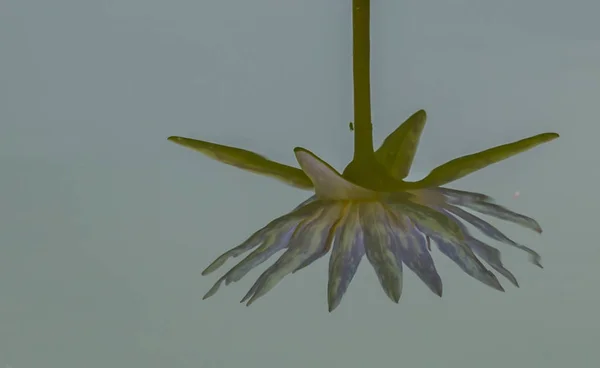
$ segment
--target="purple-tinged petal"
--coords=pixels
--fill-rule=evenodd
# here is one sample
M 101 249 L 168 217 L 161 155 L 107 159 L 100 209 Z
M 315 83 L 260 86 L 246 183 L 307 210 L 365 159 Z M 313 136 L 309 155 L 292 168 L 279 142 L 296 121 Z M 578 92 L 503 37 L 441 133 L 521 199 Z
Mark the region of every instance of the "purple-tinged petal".
M 397 250 L 388 231 L 390 219 L 382 205 L 377 202 L 369 202 L 359 204 L 359 211 L 360 223 L 363 230 L 365 251 L 367 258 L 375 270 L 381 285 L 387 296 L 393 301 L 398 303 L 402 290 L 402 262 L 397 256 Z
M 336 231 L 329 264 L 328 295 L 328 307 L 330 312 L 334 310 L 339 304 L 356 272 L 359 264 L 365 253 L 363 234 L 360 224 L 358 211 L 358 207 L 353 203 L 348 209 L 345 217 Z
M 510 245 L 516 245 L 518 244 L 506 236 L 495 227 L 484 220 L 479 218 L 468 212 L 458 207 L 451 205 L 445 205 L 441 210 L 448 212 L 461 218 L 466 221 L 472 225 L 480 231 L 488 236 L 493 239 Z
M 299 267 L 309 259 L 314 259 L 314 254 L 321 254 L 323 250 L 331 240 L 330 236 L 332 227 L 339 217 L 342 210 L 343 204 L 332 204 L 324 208 L 318 216 L 312 217 L 301 224 L 294 233 L 287 250 L 279 259 L 262 274 L 242 301 L 247 301 L 248 306 L 265 294 L 278 284 L 285 276 L 291 273 Z
M 535 231 L 541 234 L 542 230 L 536 220 L 521 214 L 516 213 L 502 206 L 493 203 L 476 200 L 468 200 L 464 198 L 460 199 L 452 196 L 446 196 L 447 200 L 447 203 L 468 208 L 475 211 L 517 224 Z
M 315 195 L 313 195 L 294 208 L 294 210 L 296 210 L 309 204 L 318 200 L 320 199 Z
M 472 249 L 475 254 L 481 258 L 495 270 L 501 274 L 517 287 L 519 287 L 516 277 L 508 270 L 502 264 L 500 251 L 495 248 L 484 243 L 470 235 L 468 229 L 457 219 L 455 214 L 449 213 L 446 208 L 443 211 L 456 220 L 466 237 L 465 243 Z M 469 215 L 473 216 L 466 212 Z
M 337 218 L 333 218 L 330 220 L 332 224 L 331 228 L 330 228 L 328 237 L 325 243 L 323 248 L 318 252 L 316 252 L 308 258 L 298 267 L 291 273 L 297 272 L 311 264 L 318 259 L 326 255 L 331 249 L 336 232 L 338 228 L 343 221 L 350 206 L 349 202 L 341 205 L 341 210 Z
M 263 244 L 246 257 L 223 276 L 219 278 L 210 290 L 204 295 L 203 299 L 207 299 L 216 293 L 223 282 L 227 285 L 232 282 L 237 281 L 247 274 L 250 270 L 261 264 L 277 252 L 287 247 L 290 240 L 299 224 L 297 223 L 288 223 L 274 228 L 273 231 L 268 233 Z
M 466 244 L 472 249 L 475 254 L 481 258 L 487 263 L 495 270 L 502 275 L 518 288 L 519 286 L 518 281 L 514 275 L 508 270 L 504 267 L 501 261 L 500 253 L 497 249 L 482 242 L 475 238 L 470 237 L 466 239 Z
M 264 241 L 264 236 L 268 229 L 268 227 L 265 227 L 252 234 L 248 239 L 238 246 L 226 252 L 220 256 L 214 261 L 206 268 L 202 271 L 201 275 L 207 275 L 213 272 L 219 268 L 230 258 L 234 258 L 260 245 Z
M 428 287 L 432 292 L 441 297 L 443 289 L 442 281 L 437 271 L 433 260 L 427 248 L 427 244 L 424 236 L 414 226 L 409 219 L 397 211 L 388 211 L 388 215 L 390 220 L 388 231 L 391 237 L 392 246 L 395 250 L 398 261 L 403 263 L 421 279 Z
M 448 236 L 434 228 L 432 228 L 425 223 L 416 221 L 415 225 L 418 230 L 435 241 L 440 251 L 451 259 L 469 275 L 492 287 L 503 291 L 502 287 L 496 278 L 476 257 L 473 252 L 464 242 L 468 237 L 468 233 L 462 224 L 451 215 L 442 213 L 442 216 L 446 217 L 447 221 L 454 223 L 460 230 L 464 237 L 463 239 L 457 239 L 456 237 Z
M 288 224 L 276 229 L 271 233 L 267 235 L 263 244 L 230 270 L 226 275 L 225 281 L 226 285 L 238 281 L 246 275 L 250 271 L 267 260 L 277 252 L 288 247 L 293 236 L 302 226 L 306 222 L 311 220 L 309 218 L 296 223 Z
M 541 261 L 541 256 L 529 247 L 516 243 L 501 232 L 491 224 L 458 207 L 450 205 L 447 205 L 442 209 L 461 218 L 472 225 L 480 231 L 491 238 L 522 250 L 529 254 L 529 258 L 532 263 L 542 268 Z
M 469 208 L 475 211 L 517 224 L 535 231 L 541 234 L 542 229 L 537 221 L 524 215 L 513 212 L 502 206 L 491 203 L 474 202 L 465 205 L 465 207 Z
M 265 261 L 277 252 L 287 247 L 292 236 L 297 227 L 307 219 L 317 215 L 322 211 L 323 201 L 317 203 L 313 203 L 274 220 L 265 227 L 253 235 L 249 240 L 258 236 L 260 237 L 260 246 L 242 260 L 217 281 L 209 291 L 204 295 L 203 299 L 207 299 L 216 293 L 223 282 L 227 285 L 232 282 L 238 281 L 252 269 L 256 267 Z M 245 243 L 240 246 L 233 249 L 217 259 L 209 268 L 216 264 L 217 267 L 224 263 L 229 256 L 231 251 L 243 251 L 237 249 L 245 245 Z M 256 244 L 253 239 L 251 245 Z
M 466 202 L 485 202 L 492 203 L 494 202 L 493 198 L 481 193 L 470 192 L 448 188 L 443 187 L 439 187 L 432 190 L 440 193 L 447 197 L 451 198 L 456 204 L 461 205 Z
M 284 224 L 293 223 L 297 223 L 303 219 L 312 215 L 320 206 L 320 203 L 315 204 L 308 204 L 301 207 L 299 206 L 291 212 L 272 221 L 249 237 L 247 240 L 240 245 L 226 252 L 220 256 L 207 267 L 202 273 L 203 276 L 213 272 L 220 267 L 230 258 L 234 258 L 256 247 L 264 242 L 267 232 L 271 233 L 279 231 L 278 229 Z
M 449 238 L 458 241 L 464 240 L 464 235 L 457 224 L 445 214 L 435 209 L 410 201 L 404 201 L 400 202 L 394 203 L 388 205 L 388 208 L 393 208 L 394 212 L 407 216 L 412 222 L 428 229 L 429 233 L 439 235 L 440 237 Z
M 497 290 L 504 291 L 496 276 L 487 269 L 477 258 L 471 249 L 464 243 L 455 243 L 436 236 L 431 236 L 432 239 L 437 245 L 441 252 L 457 264 L 464 272 L 485 284 Z M 428 230 L 417 227 L 426 234 Z

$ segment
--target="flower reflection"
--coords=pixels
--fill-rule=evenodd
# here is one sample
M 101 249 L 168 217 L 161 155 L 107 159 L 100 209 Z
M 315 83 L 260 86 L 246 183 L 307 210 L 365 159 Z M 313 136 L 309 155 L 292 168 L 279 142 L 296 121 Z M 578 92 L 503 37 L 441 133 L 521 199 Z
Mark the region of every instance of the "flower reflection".
M 215 270 L 228 259 L 254 249 L 251 253 L 217 281 L 204 298 L 212 296 L 223 282 L 227 284 L 239 280 L 250 270 L 265 261 L 279 250 L 286 249 L 282 256 L 261 275 L 242 300 L 249 305 L 272 289 L 282 278 L 303 268 L 331 251 L 329 266 L 328 303 L 330 312 L 338 306 L 364 254 L 373 267 L 385 292 L 391 300 L 398 302 L 402 291 L 403 264 L 409 268 L 437 295 L 442 296 L 442 282 L 426 244 L 426 236 L 434 240 L 439 249 L 469 275 L 497 290 L 503 290 L 498 280 L 477 258 L 476 254 L 516 285 L 515 277 L 503 267 L 497 250 L 471 236 L 455 215 L 469 221 L 490 236 L 516 245 L 491 225 L 453 205 L 458 204 L 474 209 L 483 209 L 487 214 L 540 228 L 535 221 L 485 201 L 486 196 L 440 188 L 400 192 L 376 192 L 347 181 L 332 168 L 307 150 L 296 148 L 295 153 L 300 166 L 314 184 L 316 195 L 288 214 L 273 221 L 250 237 L 246 242 L 222 255 L 202 273 L 207 274 Z
M 501 160 L 558 137 L 556 133 L 546 133 L 453 160 L 435 169 L 420 182 L 406 182 L 402 180 L 409 172 L 425 121 L 425 112 L 421 110 L 412 116 L 387 138 L 374 156 L 393 180 L 386 179 L 386 191 L 363 184 L 364 171 L 354 170 L 351 163 L 341 175 L 329 165 L 307 150 L 300 148 L 294 149 L 301 170 L 269 160 L 251 151 L 180 137 L 169 137 L 171 141 L 200 151 L 220 161 L 254 172 L 270 176 L 302 189 L 314 189 L 315 194 L 289 213 L 274 220 L 248 238 L 245 242 L 220 256 L 201 273 L 206 275 L 218 269 L 230 258 L 251 252 L 221 277 L 203 298 L 208 298 L 216 293 L 221 285 L 237 281 L 281 250 L 286 250 L 274 263 L 263 272 L 241 301 L 249 305 L 269 291 L 287 275 L 302 269 L 330 252 L 328 290 L 328 303 L 330 312 L 338 306 L 364 255 L 372 266 L 386 295 L 395 302 L 399 301 L 402 291 L 403 267 L 410 268 L 435 295 L 442 296 L 442 281 L 437 271 L 429 249 L 430 238 L 440 251 L 470 276 L 497 290 L 504 291 L 498 279 L 479 259 L 518 287 L 517 279 L 503 266 L 499 250 L 472 236 L 464 224 L 469 224 L 490 238 L 528 252 L 531 262 L 541 267 L 539 253 L 510 239 L 491 224 L 467 211 L 474 211 L 514 223 L 541 233 L 541 228 L 535 220 L 502 207 L 486 195 L 446 188 L 441 186 Z

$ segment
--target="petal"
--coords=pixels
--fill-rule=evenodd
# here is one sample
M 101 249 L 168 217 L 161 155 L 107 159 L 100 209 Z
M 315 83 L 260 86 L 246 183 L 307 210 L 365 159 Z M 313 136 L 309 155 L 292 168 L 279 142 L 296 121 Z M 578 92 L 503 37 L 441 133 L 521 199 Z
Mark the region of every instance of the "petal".
M 500 291 L 504 291 L 496 276 L 487 269 L 477 258 L 471 249 L 464 243 L 455 243 L 438 237 L 432 236 L 431 238 L 433 239 L 442 253 L 452 260 L 466 273 L 474 278 L 491 287 Z
M 465 242 L 469 237 L 467 229 L 455 218 L 449 214 L 443 214 L 447 220 L 454 223 L 461 231 L 464 236 L 463 240 L 458 239 L 451 237 L 447 237 L 442 233 L 435 230 L 419 222 L 415 223 L 417 229 L 435 241 L 440 251 L 457 264 L 463 271 L 487 285 L 499 290 L 504 291 L 498 280 L 477 258 L 469 246 Z
M 183 146 L 200 152 L 218 161 L 252 172 L 271 177 L 281 181 L 289 185 L 302 189 L 309 190 L 313 188 L 312 182 L 310 180 L 302 170 L 270 160 L 260 155 L 250 151 L 242 149 L 189 138 L 174 136 L 170 136 L 168 140 Z
M 350 205 L 349 203 L 344 203 L 341 210 L 336 219 L 332 219 L 329 221 L 333 224 L 330 228 L 328 238 L 323 247 L 320 251 L 315 253 L 310 257 L 305 260 L 300 266 L 295 269 L 292 273 L 294 273 L 304 268 L 312 263 L 318 259 L 326 255 L 331 249 L 335 235 L 336 231 L 345 218 Z
M 403 214 L 410 218 L 411 222 L 427 229 L 430 234 L 436 234 L 440 237 L 452 239 L 458 242 L 464 240 L 464 235 L 460 227 L 450 218 L 445 214 L 427 206 L 408 201 L 410 202 L 404 202 L 394 203 L 389 206 L 394 207 L 394 212 Z
M 213 272 L 219 268 L 230 258 L 234 258 L 258 246 L 263 242 L 265 233 L 269 227 L 265 227 L 252 234 L 248 239 L 238 246 L 226 252 L 220 256 L 207 267 L 202 271 L 201 275 L 205 276 Z
M 379 149 L 375 152 L 375 156 L 378 161 L 384 165 L 384 166 L 393 177 L 399 180 L 404 179 L 409 173 L 426 120 L 427 116 L 424 110 L 419 110 L 411 116 L 395 130 L 391 134 L 387 136 Z
M 313 258 L 315 254 L 320 254 L 331 240 L 330 230 L 342 211 L 342 205 L 338 204 L 334 204 L 327 207 L 317 216 L 307 220 L 299 226 L 295 232 L 285 253 L 270 267 L 263 273 L 242 300 L 242 302 L 247 301 L 248 306 L 272 289 L 276 285 L 287 275 L 297 269 L 307 260 Z
M 308 219 L 316 216 L 322 211 L 322 207 L 321 203 L 313 203 L 313 204 L 279 218 L 273 221 L 263 229 L 259 230 L 262 242 L 260 246 L 236 265 L 217 281 L 209 291 L 204 295 L 203 299 L 207 299 L 216 293 L 223 282 L 227 284 L 238 281 L 251 270 L 264 262 L 277 252 L 287 247 L 297 227 Z M 212 263 L 215 264 L 218 260 L 221 265 L 225 260 L 229 251 Z
M 530 255 L 530 261 L 541 268 L 541 256 L 536 252 L 530 248 L 515 242 L 509 238 L 492 225 L 485 221 L 458 207 L 450 205 L 446 205 L 443 209 L 461 218 L 472 225 L 480 231 L 491 238 L 517 248 L 526 252 Z
M 365 253 L 363 237 L 363 232 L 360 225 L 357 205 L 352 205 L 348 210 L 344 219 L 336 232 L 329 264 L 328 297 L 328 307 L 330 312 L 334 310 L 340 303 L 355 273 L 362 258 Z
M 441 297 L 443 289 L 442 281 L 437 271 L 433 260 L 427 248 L 427 244 L 424 236 L 414 226 L 408 218 L 399 213 L 387 210 L 390 221 L 387 225 L 388 227 L 388 232 L 392 238 L 391 241 L 396 253 L 396 257 L 417 275 L 428 287 L 432 292 Z
M 364 199 L 373 199 L 378 197 L 378 193 L 351 183 L 345 179 L 333 168 L 308 150 L 301 148 L 295 148 L 294 152 L 299 163 L 303 170 L 314 184 L 316 194 L 319 198 L 337 200 Z
M 456 219 L 462 230 L 467 235 L 465 242 L 471 248 L 475 254 L 481 258 L 495 270 L 506 278 L 517 287 L 519 287 L 516 277 L 508 270 L 502 264 L 500 251 L 493 247 L 488 245 L 469 235 L 469 233 L 465 226 L 454 216 L 456 215 L 443 211 Z M 465 211 L 468 215 L 472 215 Z
M 470 237 L 466 239 L 466 244 L 472 249 L 475 254 L 481 258 L 487 263 L 495 270 L 506 278 L 514 285 L 517 287 L 519 287 L 518 281 L 514 275 L 508 270 L 504 267 L 501 261 L 500 253 L 497 249 L 486 244 L 482 242 L 475 238 Z
M 274 228 L 272 232 L 266 234 L 264 243 L 229 271 L 225 276 L 226 285 L 232 282 L 236 282 L 243 278 L 247 273 L 267 260 L 277 252 L 288 247 L 293 236 L 302 226 L 305 222 L 309 221 L 313 217 L 302 220 L 298 223 L 291 223 L 283 224 L 278 227 Z
M 502 206 L 493 203 L 477 202 L 468 202 L 461 205 L 475 211 L 517 224 L 535 231 L 541 234 L 542 230 L 541 227 L 537 221 L 524 215 L 513 212 Z
M 422 187 L 434 187 L 443 185 L 456 180 L 488 166 L 530 149 L 543 143 L 556 139 L 560 136 L 555 133 L 544 133 L 507 144 L 502 145 L 473 154 L 454 159 L 432 170 L 430 174 L 418 182 Z
M 308 198 L 308 199 L 304 201 L 295 208 L 294 210 L 298 209 L 318 200 L 320 199 L 315 195 L 312 196 Z
M 454 224 L 459 230 L 463 237 L 459 238 L 454 235 L 435 227 L 430 226 L 427 222 L 420 219 L 413 220 L 414 224 L 419 231 L 435 241 L 441 251 L 463 269 L 466 273 L 488 285 L 499 290 L 503 290 L 496 277 L 481 264 L 472 251 L 464 242 L 468 237 L 468 233 L 464 227 L 455 218 L 448 214 L 441 212 L 437 212 L 449 222 Z
M 275 228 L 267 234 L 264 243 L 219 279 L 208 292 L 204 295 L 203 299 L 207 299 L 216 293 L 223 281 L 227 284 L 237 281 L 247 274 L 250 270 L 261 264 L 277 252 L 287 247 L 290 240 L 299 225 L 294 223 L 286 223 Z
M 311 204 L 309 207 L 307 202 L 306 205 L 297 207 L 291 212 L 272 221 L 264 227 L 256 232 L 240 245 L 226 252 L 220 256 L 207 267 L 202 273 L 202 275 L 207 275 L 213 272 L 224 264 L 229 258 L 236 257 L 260 245 L 265 240 L 265 233 L 271 231 L 285 223 L 289 223 L 298 222 L 314 213 L 320 206 L 320 204 Z
M 360 221 L 364 236 L 364 243 L 366 256 L 373 267 L 386 294 L 393 301 L 398 303 L 401 295 L 402 287 L 402 262 L 397 256 L 397 250 L 392 241 L 392 237 L 388 232 L 388 226 L 386 226 L 390 221 L 383 206 L 376 202 L 360 204 Z
M 431 190 L 444 194 L 443 195 L 450 198 L 458 204 L 461 205 L 460 203 L 477 201 L 482 202 L 486 202 L 493 203 L 494 199 L 484 194 L 464 191 L 442 187 L 439 187 Z

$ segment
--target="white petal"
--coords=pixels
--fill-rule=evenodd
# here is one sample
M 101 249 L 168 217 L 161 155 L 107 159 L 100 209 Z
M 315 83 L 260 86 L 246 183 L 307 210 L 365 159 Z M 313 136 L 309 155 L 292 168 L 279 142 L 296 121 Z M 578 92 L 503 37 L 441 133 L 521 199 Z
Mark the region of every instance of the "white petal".
M 374 199 L 378 197 L 378 193 L 351 183 L 345 179 L 333 168 L 308 150 L 301 148 L 296 148 L 294 151 L 298 162 L 303 170 L 313 183 L 315 188 L 315 192 L 318 197 L 323 199 L 340 200 L 347 200 Z

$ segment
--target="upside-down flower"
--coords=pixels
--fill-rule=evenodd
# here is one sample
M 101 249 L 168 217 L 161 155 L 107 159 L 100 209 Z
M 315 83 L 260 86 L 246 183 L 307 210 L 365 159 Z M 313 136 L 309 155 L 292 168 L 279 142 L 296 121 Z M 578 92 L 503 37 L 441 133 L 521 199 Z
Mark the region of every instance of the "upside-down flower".
M 329 165 L 307 150 L 300 148 L 295 149 L 296 158 L 302 170 L 274 162 L 249 151 L 181 137 L 169 137 L 171 141 L 200 151 L 220 161 L 248 170 L 277 178 L 291 185 L 305 189 L 314 189 L 315 194 L 289 213 L 274 220 L 248 238 L 245 242 L 223 254 L 203 271 L 203 275 L 213 272 L 231 258 L 250 252 L 245 258 L 223 275 L 207 293 L 204 298 L 214 295 L 222 283 L 228 284 L 237 281 L 281 250 L 286 250 L 257 280 L 242 300 L 249 305 L 269 291 L 287 275 L 302 269 L 330 252 L 328 290 L 328 303 L 330 312 L 338 306 L 364 255 L 374 269 L 383 289 L 391 300 L 398 302 L 402 292 L 403 267 L 410 269 L 438 296 L 442 296 L 442 283 L 430 252 L 430 238 L 440 251 L 470 276 L 497 290 L 505 291 L 496 277 L 481 260 L 518 287 L 517 279 L 502 264 L 499 250 L 472 236 L 463 223 L 470 224 L 488 237 L 523 250 L 529 254 L 531 262 L 541 267 L 539 254 L 529 248 L 514 242 L 489 223 L 465 210 L 471 210 L 515 223 L 541 233 L 541 228 L 535 220 L 497 205 L 486 195 L 445 188 L 441 186 L 482 168 L 557 137 L 556 133 L 546 133 L 453 160 L 437 168 L 421 181 L 412 183 L 401 180 L 408 174 L 425 121 L 425 112 L 421 110 L 412 116 L 386 139 L 380 149 L 375 153 L 377 160 L 392 178 L 388 190 L 368 188 L 354 180 L 360 173 L 348 169 L 341 175 Z

